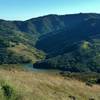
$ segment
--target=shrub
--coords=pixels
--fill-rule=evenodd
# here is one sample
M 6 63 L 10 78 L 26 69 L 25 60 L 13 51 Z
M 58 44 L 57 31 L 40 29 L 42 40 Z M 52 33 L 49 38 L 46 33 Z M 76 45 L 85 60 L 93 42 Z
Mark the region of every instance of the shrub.
M 3 100 L 24 100 L 22 99 L 23 97 L 22 96 L 18 94 L 16 90 L 10 85 L 8 84 L 4 81 L 0 81 L 1 88 L 3 92 L 3 95 L 5 99 Z
M 7 85 L 3 85 L 2 88 L 4 92 L 4 96 L 8 97 L 6 98 L 11 98 L 11 97 L 14 93 L 14 92 L 13 88 L 6 84 Z
M 98 78 L 96 83 L 99 84 L 100 84 L 100 77 L 99 80 Z
M 74 96 L 69 95 L 71 96 L 68 97 L 72 100 L 76 100 L 76 97 Z
M 94 85 L 90 82 L 86 82 L 86 85 L 92 87 Z

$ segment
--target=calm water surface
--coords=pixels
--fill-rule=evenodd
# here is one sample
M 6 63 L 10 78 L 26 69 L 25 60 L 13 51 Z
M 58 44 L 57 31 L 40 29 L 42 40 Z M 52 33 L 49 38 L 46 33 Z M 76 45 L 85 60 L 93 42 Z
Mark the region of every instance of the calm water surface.
M 59 73 L 60 71 L 61 70 L 48 69 L 38 69 L 33 67 L 33 64 L 24 64 L 23 67 L 27 70 L 35 72 L 38 72 L 45 73 L 43 72 L 48 73 Z

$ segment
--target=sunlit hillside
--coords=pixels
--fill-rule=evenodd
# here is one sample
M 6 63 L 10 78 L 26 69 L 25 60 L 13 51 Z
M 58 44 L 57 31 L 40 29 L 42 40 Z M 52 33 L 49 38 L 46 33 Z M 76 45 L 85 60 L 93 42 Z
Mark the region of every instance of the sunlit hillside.
M 35 72 L 31 72 L 17 69 L 18 70 L 12 69 L 0 69 L 0 100 L 100 100 L 100 86 L 98 85 L 88 86 L 84 83 L 80 81 L 72 79 L 66 78 L 63 77 L 57 74 L 39 73 Z

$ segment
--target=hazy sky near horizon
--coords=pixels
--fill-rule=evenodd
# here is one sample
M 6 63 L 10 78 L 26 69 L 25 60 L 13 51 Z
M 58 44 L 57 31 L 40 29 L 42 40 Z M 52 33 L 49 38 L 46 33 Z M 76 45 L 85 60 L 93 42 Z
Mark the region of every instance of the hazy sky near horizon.
M 0 19 L 13 20 L 25 20 L 31 18 L 45 15 L 50 14 L 69 14 L 83 12 L 83 13 L 87 12 L 100 13 L 100 0 L 0 0 Z

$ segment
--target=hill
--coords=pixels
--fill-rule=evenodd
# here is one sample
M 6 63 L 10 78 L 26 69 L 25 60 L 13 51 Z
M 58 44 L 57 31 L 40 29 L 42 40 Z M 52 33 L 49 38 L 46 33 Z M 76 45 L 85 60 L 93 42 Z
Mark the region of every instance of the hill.
M 36 62 L 35 67 L 40 68 L 56 68 L 65 70 L 78 72 L 79 71 L 91 71 L 100 72 L 99 64 L 100 58 L 99 53 L 100 55 L 100 50 L 99 46 L 100 40 L 100 14 L 92 13 L 82 13 L 78 14 L 60 15 L 52 15 L 42 16 L 37 18 L 33 18 L 25 21 L 10 21 L 0 20 L 0 43 L 1 41 L 0 48 L 0 64 L 21 63 Z M 46 60 L 45 58 L 46 55 Z
M 67 77 L 65 78 L 59 75 L 55 74 L 41 73 L 24 71 L 22 70 L 18 70 L 12 69 L 8 70 L 0 69 L 0 89 L 1 87 L 0 96 L 0 100 L 35 100 L 56 100 L 54 99 L 61 100 L 73 100 L 73 98 L 80 100 L 88 100 L 90 99 L 99 100 L 100 96 L 100 86 L 98 85 L 89 86 L 82 82 L 74 79 L 71 79 Z M 18 69 L 18 66 L 17 67 Z
M 25 33 L 18 29 L 17 25 L 13 22 L 9 21 L 0 20 L 0 64 L 4 64 L 23 63 L 34 62 L 43 58 L 44 58 L 44 53 L 42 51 L 38 50 L 35 48 L 34 47 L 34 41 L 35 41 L 33 37 L 33 36 L 28 33 Z M 18 22 L 21 23 L 23 22 Z
M 55 68 L 61 69 L 67 71 L 75 72 L 88 71 L 100 72 L 99 62 L 100 60 L 99 53 L 100 55 L 100 45 L 99 47 L 100 39 L 100 16 L 97 14 L 75 14 L 77 15 L 72 14 L 74 15 L 69 15 L 64 18 L 66 18 L 65 21 L 67 20 L 68 21 L 65 28 L 54 32 L 49 33 L 43 36 L 41 36 L 36 45 L 37 48 L 42 50 L 46 52 L 47 54 L 46 60 L 39 62 L 38 61 L 35 65 L 34 63 L 34 67 L 39 68 L 46 68 L 50 69 Z M 70 26 L 71 27 L 68 27 L 66 26 Z
M 94 39 L 95 40 L 87 41 L 83 41 L 73 44 L 72 44 L 68 47 L 63 49 L 63 54 L 61 51 L 58 56 L 52 57 L 40 62 L 35 63 L 34 66 L 34 67 L 39 68 L 54 69 L 58 69 L 66 71 L 75 72 L 96 72 L 100 73 L 100 54 L 99 56 L 100 52 L 100 40 Z
M 83 14 L 79 13 L 81 14 L 74 14 L 70 15 L 60 16 L 60 18 L 64 17 L 62 21 L 64 24 L 65 22 L 65 27 L 60 29 L 61 30 L 57 30 L 42 36 L 40 38 L 37 42 L 36 45 L 37 48 L 41 49 L 51 55 L 51 54 L 55 56 L 55 53 L 63 52 L 64 47 L 65 48 L 68 48 L 71 44 L 79 42 L 83 40 L 88 40 L 92 38 L 97 36 L 97 38 L 99 38 L 100 32 L 100 15 L 98 14 Z M 56 55 L 58 55 L 57 53 Z

